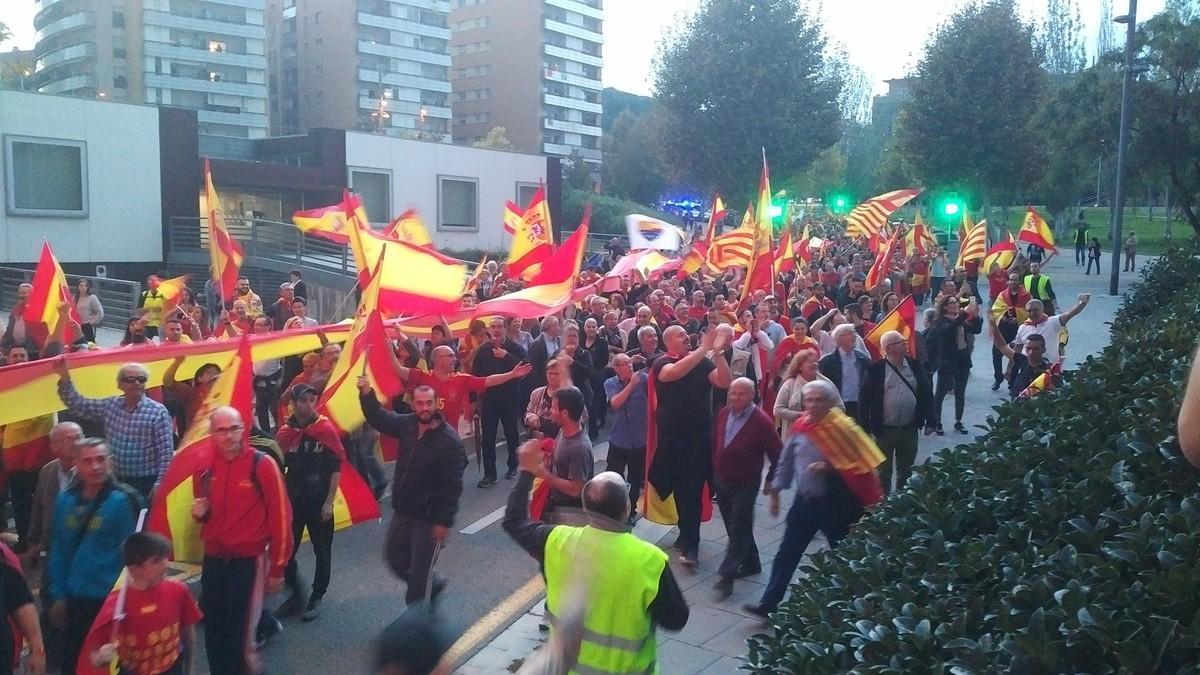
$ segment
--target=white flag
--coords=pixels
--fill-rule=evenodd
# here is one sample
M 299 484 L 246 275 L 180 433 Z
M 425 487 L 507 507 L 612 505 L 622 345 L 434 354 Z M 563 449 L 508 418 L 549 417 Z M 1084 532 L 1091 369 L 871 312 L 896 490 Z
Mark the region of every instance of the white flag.
M 631 250 L 646 249 L 673 250 L 679 250 L 682 244 L 683 234 L 680 229 L 664 221 L 640 214 L 629 214 L 625 220 L 627 227 Z

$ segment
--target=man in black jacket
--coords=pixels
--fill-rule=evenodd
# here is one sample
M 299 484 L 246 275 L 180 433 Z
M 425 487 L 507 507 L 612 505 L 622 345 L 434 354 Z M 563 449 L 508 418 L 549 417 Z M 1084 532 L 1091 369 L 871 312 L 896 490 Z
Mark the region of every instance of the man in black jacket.
M 884 358 L 868 365 L 859 408 L 859 418 L 862 426 L 874 436 L 886 459 L 878 469 L 884 491 L 891 492 L 892 469 L 895 465 L 897 489 L 903 487 L 909 476 L 917 454 L 918 430 L 923 427 L 928 417 L 932 400 L 932 386 L 923 366 L 918 360 L 907 355 L 907 345 L 903 336 L 894 330 L 882 334 L 880 342 Z
M 506 479 L 515 478 L 517 471 L 516 449 L 518 444 L 519 420 L 523 407 L 519 380 L 510 380 L 502 384 L 486 389 L 481 395 L 481 439 L 485 479 L 495 483 L 497 473 L 495 449 L 499 424 L 503 426 L 507 453 L 507 466 Z M 526 358 L 525 350 L 507 338 L 507 328 L 503 317 L 492 317 L 488 326 L 489 341 L 480 345 L 474 356 L 472 374 L 482 377 L 508 373 Z
M 528 359 L 533 368 L 527 384 L 529 391 L 546 385 L 546 367 L 549 360 L 558 352 L 562 345 L 560 335 L 561 325 L 557 316 L 548 316 L 543 318 L 540 325 L 541 331 L 537 338 L 532 342 L 528 351 Z
M 400 414 L 384 410 L 376 398 L 366 377 L 359 377 L 358 382 L 362 409 L 367 422 L 382 434 L 396 437 L 402 450 L 396 462 L 392 493 L 393 514 L 385 545 L 385 557 L 393 572 L 407 583 L 406 604 L 411 605 L 424 598 L 429 577 L 433 576 L 432 595 L 437 596 L 445 587 L 445 579 L 432 573 L 436 547 L 444 541 L 454 520 L 463 487 L 463 475 L 467 462 L 464 446 L 456 432 L 446 425 L 436 409 L 434 390 L 428 386 L 418 386 L 413 393 L 413 414 Z
M 832 332 L 836 345 L 834 351 L 822 357 L 818 363 L 820 373 L 829 379 L 838 390 L 845 405 L 845 412 L 858 421 L 861 396 L 870 359 L 869 355 L 856 347 L 857 334 L 854 326 L 848 323 L 839 325 Z

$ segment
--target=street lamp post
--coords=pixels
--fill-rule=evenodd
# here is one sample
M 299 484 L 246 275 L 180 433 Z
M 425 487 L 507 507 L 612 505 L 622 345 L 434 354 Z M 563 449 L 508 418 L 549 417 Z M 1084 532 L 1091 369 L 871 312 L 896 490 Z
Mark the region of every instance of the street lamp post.
M 1126 24 L 1126 43 L 1125 47 L 1121 110 L 1114 195 L 1114 213 L 1110 229 L 1113 249 L 1110 271 L 1109 294 L 1115 297 L 1118 293 L 1120 269 L 1120 258 L 1123 241 L 1122 229 L 1125 194 L 1125 179 L 1131 109 L 1131 101 L 1133 82 L 1133 64 L 1136 30 L 1136 12 L 1137 0 L 1129 0 L 1129 9 L 1126 15 L 1114 18 L 1115 22 Z

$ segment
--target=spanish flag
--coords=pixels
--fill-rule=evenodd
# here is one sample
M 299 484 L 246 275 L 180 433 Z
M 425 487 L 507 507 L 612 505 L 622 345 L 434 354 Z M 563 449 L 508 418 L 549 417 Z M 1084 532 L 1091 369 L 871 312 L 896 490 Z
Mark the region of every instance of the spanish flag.
M 782 234 L 774 255 L 774 274 L 777 276 L 785 272 L 794 271 L 796 266 L 790 222 L 790 218 L 785 218 L 785 222 Z M 790 205 L 788 209 L 790 216 Z
M 793 247 L 793 252 L 796 257 L 802 260 L 806 263 L 811 263 L 812 259 L 812 253 L 809 247 L 811 237 L 809 224 L 806 222 L 800 238 Z
M 486 267 L 488 256 L 485 252 L 476 267 L 476 268 L 467 281 L 466 287 L 464 289 L 464 293 L 473 293 L 478 287 L 482 273 Z
M 882 484 L 875 470 L 885 459 L 875 442 L 854 420 L 835 407 L 819 420 L 813 420 L 806 412 L 793 424 L 793 433 L 803 433 L 810 439 L 837 473 L 846 486 L 855 496 L 863 508 L 867 508 L 881 501 L 883 497 Z
M 507 276 L 529 280 L 537 273 L 537 266 L 549 258 L 553 252 L 551 219 L 544 187 L 540 186 L 525 209 L 512 202 L 507 202 L 504 219 L 505 229 L 514 237 L 506 265 Z
M 392 221 L 383 232 L 385 236 L 420 247 L 433 247 L 433 241 L 426 226 L 415 209 L 408 209 Z
M 869 291 L 881 285 L 891 271 L 893 260 L 902 243 L 900 231 L 898 227 L 889 240 L 886 247 L 875 259 L 866 276 L 864 287 Z
M 703 240 L 705 244 L 710 245 L 716 235 L 717 227 L 720 221 L 724 219 L 726 212 L 725 204 L 719 194 L 714 194 L 713 200 L 713 204 L 708 224 L 706 228 Z
M 298 210 L 293 213 L 292 221 L 303 233 L 312 235 L 334 243 L 344 244 L 349 242 L 346 232 L 347 217 L 342 203 L 308 210 Z
M 3 448 L 3 468 L 6 473 L 23 471 L 28 472 L 35 472 L 54 458 L 49 441 L 49 433 L 55 422 L 55 414 L 49 414 L 7 424 L 0 428 L 0 444 Z
M 1016 240 L 1033 244 L 1045 250 L 1057 252 L 1055 245 L 1052 231 L 1044 219 L 1031 207 L 1029 206 Z
M 205 159 L 205 185 L 206 189 L 208 242 L 210 253 L 210 274 L 217 283 L 223 300 L 228 301 L 233 299 L 240 268 L 244 260 L 244 252 L 241 246 L 230 234 L 225 223 L 225 219 L 218 195 L 212 180 L 210 161 Z
M 936 240 L 930 233 L 928 228 L 923 221 L 919 209 L 915 217 L 914 227 L 905 235 L 906 256 L 926 256 L 937 244 Z
M 212 386 L 207 397 L 197 412 L 153 497 L 148 528 L 172 540 L 173 548 L 173 559 L 182 562 L 200 562 L 203 557 L 203 544 L 200 537 L 201 525 L 191 516 L 191 507 L 197 493 L 194 477 L 212 467 L 214 454 L 210 433 L 210 417 L 217 408 L 231 406 L 240 412 L 245 423 L 243 442 L 248 439 L 253 410 L 253 363 L 248 336 L 243 334 L 236 351 Z
M 674 525 L 678 523 L 678 512 L 675 501 L 674 491 L 656 485 L 651 479 L 651 475 L 658 472 L 654 463 L 658 448 L 657 411 L 658 404 L 655 380 L 652 369 L 648 373 L 647 391 L 648 409 L 647 440 L 644 466 L 646 471 L 641 507 L 643 517 L 652 522 L 665 525 Z M 709 486 L 705 481 L 701 496 L 701 521 L 706 522 L 712 519 L 712 501 Z
M 371 272 L 386 251 L 388 263 L 380 268 L 378 306 L 383 311 L 399 314 L 448 313 L 458 309 L 466 279 L 466 266 L 427 248 L 421 248 L 408 243 L 386 239 L 371 230 L 352 216 L 347 227 L 351 249 L 355 258 L 361 287 L 366 288 L 370 282 Z M 347 195 L 344 210 L 352 215 L 361 206 L 357 196 Z
M 1009 269 L 1015 261 L 1017 256 L 1017 246 L 1010 232 L 1005 232 L 1005 240 L 996 244 L 989 249 L 983 263 L 982 269 L 985 274 L 990 273 L 993 265 L 997 265 L 1002 269 Z
M 48 242 L 44 242 L 39 261 L 32 278 L 33 287 L 21 317 L 28 323 L 36 323 L 45 325 L 49 335 L 55 335 L 60 316 L 59 305 L 66 302 L 69 307 L 69 317 L 75 326 L 81 324 L 65 275 Z M 67 325 L 64 332 L 64 342 L 70 344 L 78 334 L 73 325 Z M 40 349 L 46 345 L 37 345 Z
M 1028 320 L 1028 314 L 1026 310 L 1023 306 L 1012 306 L 1008 300 L 1009 294 L 1007 290 L 999 294 L 995 300 L 990 310 L 991 317 L 994 322 L 998 322 L 1002 316 L 1012 310 L 1015 318 L 1018 323 L 1023 323 Z
M 1044 391 L 1048 391 L 1057 387 L 1056 380 L 1061 373 L 1061 361 L 1052 365 L 1050 369 L 1042 373 L 1032 380 L 1030 384 L 1023 391 L 1018 394 L 1018 399 L 1027 399 Z
M 513 316 L 543 316 L 555 313 L 575 302 L 573 295 L 586 248 L 591 210 L 589 203 L 585 208 L 582 222 L 569 239 L 542 264 L 540 269 L 524 289 L 478 304 L 474 312 L 476 316 L 490 315 Z
M 864 338 L 864 342 L 871 353 L 872 358 L 878 360 L 884 357 L 881 341 L 883 334 L 889 331 L 897 331 L 905 338 L 908 356 L 916 359 L 916 307 L 911 294 L 902 299 L 895 309 L 888 313 Z
M 164 318 L 177 308 L 181 299 L 183 291 L 185 290 L 190 279 L 190 274 L 169 279 L 157 281 L 156 289 L 163 298 L 163 305 L 162 310 Z

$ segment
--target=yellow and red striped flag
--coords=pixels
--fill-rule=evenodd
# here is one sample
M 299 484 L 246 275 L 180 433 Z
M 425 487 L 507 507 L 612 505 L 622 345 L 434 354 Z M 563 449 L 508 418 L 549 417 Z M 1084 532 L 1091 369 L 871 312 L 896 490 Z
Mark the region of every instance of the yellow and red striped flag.
M 755 236 L 751 228 L 739 228 L 738 229 L 715 237 L 707 252 L 707 261 L 709 265 L 718 270 L 723 270 L 729 267 L 748 265 L 754 250 Z
M 864 508 L 879 502 L 882 498 L 882 485 L 875 470 L 885 459 L 874 440 L 851 418 L 835 407 L 819 420 L 813 420 L 806 412 L 793 424 L 793 432 L 805 434 L 837 472 L 842 480 Z
M 703 242 L 710 245 L 716 235 L 716 231 L 718 223 L 723 220 L 726 214 L 725 204 L 719 194 L 714 194 L 712 208 L 709 221 L 704 234 Z
M 848 214 L 846 235 L 853 240 L 860 237 L 869 239 L 873 235 L 878 234 L 887 222 L 889 217 L 902 206 L 920 194 L 921 189 L 903 189 L 882 194 L 872 198 L 858 205 Z
M 358 222 L 358 216 L 352 216 L 347 226 L 351 249 L 355 257 L 360 284 L 365 290 L 371 282 L 371 274 L 386 251 L 387 265 L 379 266 L 379 282 L 378 305 L 382 311 L 398 314 L 450 313 L 459 308 L 466 277 L 466 266 L 429 249 L 385 238 Z M 358 197 L 346 194 L 343 210 L 354 215 L 361 207 Z
M 210 274 L 216 283 L 223 301 L 228 301 L 233 299 L 240 268 L 244 260 L 244 252 L 241 246 L 230 234 L 226 225 L 223 211 L 212 178 L 210 163 L 206 158 L 205 163 L 205 185 L 206 189 L 208 242 L 210 254 Z
M 528 206 L 523 209 L 513 202 L 507 202 L 504 219 L 505 229 L 514 237 L 506 265 L 506 272 L 509 277 L 518 277 L 528 280 L 537 274 L 537 266 L 549 258 L 553 252 L 551 218 L 543 186 L 539 186 Z
M 33 288 L 23 310 L 22 317 L 26 322 L 44 324 L 50 336 L 54 336 L 60 318 L 59 305 L 65 302 L 69 307 L 69 319 L 75 326 L 82 323 L 77 311 L 64 273 L 48 242 L 44 242 L 37 266 L 31 281 Z M 69 324 L 64 329 L 64 343 L 71 344 L 78 335 L 73 325 Z M 37 345 L 40 349 L 46 345 Z
M 753 222 L 754 232 L 753 248 L 747 270 L 746 281 L 743 286 L 739 309 L 747 305 L 756 290 L 765 290 L 768 294 L 773 291 L 774 269 L 774 257 L 772 251 L 772 219 L 771 215 L 772 199 L 769 180 L 769 171 L 764 147 L 762 153 L 762 165 L 756 215 Z
M 864 287 L 869 291 L 882 284 L 891 271 L 894 258 L 901 246 L 902 242 L 899 228 L 892 235 L 883 251 L 876 257 L 866 276 Z
M 882 335 L 889 331 L 897 331 L 905 338 L 908 356 L 916 359 L 916 306 L 911 295 L 902 299 L 896 308 L 883 317 L 880 321 L 863 339 L 874 360 L 884 357 L 881 342 Z
M 384 236 L 420 247 L 433 247 L 433 241 L 429 234 L 428 229 L 415 209 L 407 209 L 393 220 L 382 232 Z
M 1057 252 L 1052 231 L 1045 220 L 1031 207 L 1029 206 L 1016 240 L 1033 244 L 1043 249 Z
M 987 252 L 987 229 L 986 220 L 981 221 L 977 224 L 971 223 L 970 217 L 964 214 L 964 222 L 967 228 L 965 238 L 960 241 L 959 253 L 955 266 L 960 267 L 971 261 L 984 259 Z

